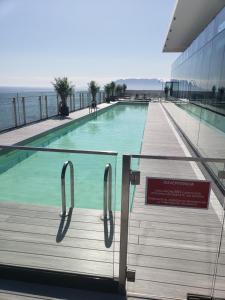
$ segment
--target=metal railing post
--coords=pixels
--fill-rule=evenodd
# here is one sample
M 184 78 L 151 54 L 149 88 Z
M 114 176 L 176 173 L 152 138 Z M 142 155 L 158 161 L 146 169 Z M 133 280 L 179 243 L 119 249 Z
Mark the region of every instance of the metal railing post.
M 46 95 L 45 98 L 45 102 L 46 114 L 46 118 L 48 118 L 48 100 Z
M 26 124 L 26 114 L 25 101 L 25 97 L 22 97 L 22 102 L 23 110 L 24 124 Z
M 131 156 L 127 155 L 123 155 L 122 181 L 121 210 L 120 236 L 120 247 L 119 268 L 119 284 L 121 291 L 121 292 L 125 292 L 126 285 L 127 265 L 127 261 L 128 239 L 128 231 L 129 209 L 129 196 L 130 178 L 130 174 Z
M 82 94 L 82 108 L 84 108 L 84 94 L 82 92 L 81 96 Z
M 20 110 L 19 100 L 19 96 L 17 92 L 16 99 L 16 103 L 18 115 L 17 116 L 17 121 L 18 125 L 21 125 Z
M 13 101 L 13 108 L 14 112 L 15 126 L 16 128 L 18 125 L 17 117 L 16 104 L 16 99 L 14 96 Z
M 59 103 L 60 105 L 59 97 L 58 93 L 56 97 L 57 99 L 57 112 L 58 116 L 60 114 L 60 110 Z
M 73 94 L 73 111 L 75 111 L 75 94 Z
M 79 93 L 80 103 L 80 110 L 81 108 L 81 93 Z
M 72 112 L 72 95 L 69 95 L 70 103 L 70 112 Z
M 40 120 L 42 120 L 42 103 L 41 96 L 39 96 L 39 101 L 40 115 Z

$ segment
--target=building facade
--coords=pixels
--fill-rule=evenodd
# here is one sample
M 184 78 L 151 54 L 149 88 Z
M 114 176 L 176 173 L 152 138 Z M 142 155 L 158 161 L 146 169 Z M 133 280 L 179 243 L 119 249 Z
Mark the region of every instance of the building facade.
M 225 109 L 225 1 L 216 2 L 216 0 L 210 1 L 200 0 L 190 1 L 181 0 L 177 1 L 173 18 L 164 48 L 164 52 L 173 52 L 182 51 L 182 53 L 172 65 L 171 80 L 171 96 L 178 98 L 186 99 L 198 101 L 206 103 L 210 105 L 219 107 L 223 106 Z M 194 30 L 186 24 L 186 29 L 179 29 L 183 18 L 185 24 L 185 18 L 184 14 L 188 15 L 190 21 L 196 24 Z M 181 35 L 183 30 L 183 43 L 179 41 L 175 42 L 175 35 Z M 207 12 L 207 7 L 210 2 L 214 3 L 211 8 L 211 14 Z M 186 11 L 181 7 L 186 5 Z M 174 42 L 169 41 L 174 39 Z
M 171 97 L 172 96 L 181 100 L 167 105 L 168 111 L 172 117 L 199 155 L 203 157 L 224 158 L 225 140 L 225 0 L 177 0 L 176 4 L 164 47 L 164 52 L 182 52 L 172 66 L 171 82 L 169 84 Z M 225 194 L 225 179 L 220 178 L 221 171 L 224 171 L 224 164 L 219 164 L 209 163 L 208 166 L 212 174 L 218 182 L 218 185 Z
M 176 96 L 180 98 L 186 98 L 195 100 L 205 100 L 224 102 L 225 98 L 225 7 L 208 25 L 174 63 L 172 67 L 172 75 L 171 73 L 172 82 L 177 82 L 177 90 Z

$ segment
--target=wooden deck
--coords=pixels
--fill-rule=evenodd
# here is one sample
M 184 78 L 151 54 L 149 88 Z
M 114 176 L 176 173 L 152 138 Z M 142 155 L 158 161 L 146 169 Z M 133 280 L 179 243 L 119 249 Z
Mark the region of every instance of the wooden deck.
M 75 208 L 71 216 L 65 219 L 61 219 L 59 215 L 60 209 L 58 208 L 10 203 L 1 202 L 0 205 L 0 254 L 0 264 L 5 264 L 42 269 L 91 275 L 111 278 L 117 275 L 117 269 L 114 265 L 114 243 L 110 234 L 114 229 L 112 225 L 108 224 L 106 225 L 100 218 L 102 211 L 94 210 L 79 209 Z M 115 233 L 116 244 L 118 244 L 118 227 Z
M 130 217 L 131 222 L 138 222 L 138 245 L 129 240 L 129 250 L 128 264 L 130 269 L 136 270 L 136 281 L 128 284 L 128 295 L 138 294 L 157 298 L 186 299 L 187 293 L 194 293 L 206 295 L 210 295 L 215 265 L 217 249 L 220 237 L 222 209 L 213 192 L 211 193 L 210 206 L 208 210 L 147 206 L 145 204 L 145 176 L 190 179 L 204 179 L 196 164 L 185 162 L 158 161 L 142 160 L 140 162 L 141 180 L 141 185 L 137 186 L 136 190 L 133 210 Z M 166 115 L 161 104 L 150 104 L 148 117 L 146 125 L 142 147 L 142 154 L 160 155 L 188 156 L 188 151 L 181 139 L 175 131 L 171 122 Z M 225 240 L 222 244 L 222 251 L 219 262 L 216 284 L 216 297 L 224 297 L 225 293 Z M 133 229 L 131 225 L 129 234 L 133 234 Z

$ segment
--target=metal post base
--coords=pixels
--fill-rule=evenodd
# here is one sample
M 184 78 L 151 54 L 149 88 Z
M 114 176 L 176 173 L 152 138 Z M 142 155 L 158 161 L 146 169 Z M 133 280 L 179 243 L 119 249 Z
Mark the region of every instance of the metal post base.
M 102 221 L 109 221 L 110 219 L 110 217 L 106 217 L 102 215 L 100 217 L 101 222 Z
M 70 214 L 61 212 L 60 215 L 61 218 L 69 217 L 67 216 Z

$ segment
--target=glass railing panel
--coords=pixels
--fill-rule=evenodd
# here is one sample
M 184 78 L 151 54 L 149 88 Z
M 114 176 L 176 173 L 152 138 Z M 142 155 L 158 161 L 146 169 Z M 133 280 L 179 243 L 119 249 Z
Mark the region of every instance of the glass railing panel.
M 25 124 L 25 120 L 24 109 L 23 101 L 22 97 L 18 96 L 16 99 L 17 106 L 17 110 L 18 124 L 20 126 Z
M 39 97 L 37 96 L 29 96 L 27 97 L 22 97 L 23 114 L 25 115 L 25 123 L 30 123 L 35 121 L 40 120 L 40 106 Z
M 203 156 L 210 157 L 220 157 L 220 158 L 224 157 L 225 137 L 225 129 L 224 125 L 225 121 L 225 116 L 220 115 L 210 111 L 206 109 L 203 109 L 203 116 L 201 122 L 199 133 L 199 137 L 198 146 L 199 151 Z M 224 166 L 217 165 L 216 163 L 209 163 L 209 166 L 213 172 L 217 177 L 219 173 Z
M 5 97 L 1 97 L 0 101 L 1 101 L 0 120 L 0 131 L 3 130 L 7 130 L 5 129 L 11 128 L 16 126 L 15 116 L 15 112 L 16 106 L 15 100 L 12 100 L 14 99 L 7 96 Z
M 48 115 L 49 117 L 56 116 L 58 113 L 58 106 L 57 95 L 53 94 L 54 95 L 49 94 L 48 96 L 47 94 L 48 108 Z
M 225 213 L 224 209 L 220 216 L 221 222 L 221 238 L 220 242 L 218 246 L 217 258 L 217 262 L 215 266 L 215 270 L 214 279 L 212 286 L 212 297 L 217 298 L 224 298 L 225 290 L 225 241 L 225 232 L 224 223 Z M 224 203 L 225 199 L 223 197 L 223 206 L 225 207 Z
M 208 176 L 204 177 L 199 165 L 193 162 L 188 162 L 165 160 L 139 159 L 134 158 L 132 162 L 132 170 L 139 166 L 141 183 L 135 187 L 129 219 L 128 269 L 136 271 L 136 277 L 135 282 L 127 282 L 128 293 L 135 292 L 150 297 L 160 299 L 186 299 L 188 293 L 211 296 L 219 246 L 221 239 L 222 222 L 224 213 L 223 202 L 211 189 L 208 207 L 208 198 L 209 182 L 213 188 L 212 179 Z M 217 279 L 217 290 L 224 291 L 224 282 L 223 258 L 222 254 Z M 220 169 L 223 170 L 223 163 L 220 163 Z M 132 201 L 132 195 L 129 200 Z
M 180 103 L 168 103 L 164 104 L 165 107 L 175 121 L 196 149 L 203 157 L 218 158 L 224 158 L 225 138 L 225 116 L 216 113 L 204 108 L 202 108 L 191 103 L 184 104 L 179 102 Z M 218 180 L 218 175 L 221 170 L 224 166 L 220 164 L 212 163 L 208 163 L 209 167 Z M 223 186 L 225 184 L 222 182 Z
M 201 116 L 202 112 L 201 108 L 198 107 L 193 105 L 188 102 L 182 101 L 177 101 L 177 102 L 166 104 L 166 108 L 168 108 L 169 112 L 172 116 L 173 118 L 187 136 L 192 143 L 196 146 L 198 142 L 199 130 Z
M 46 97 L 42 95 L 40 99 L 39 97 L 40 100 L 39 100 L 41 104 L 41 111 L 42 119 L 48 118 L 48 103 L 46 103 Z
M 118 277 L 117 266 L 115 259 L 115 249 L 118 249 L 119 235 L 118 221 L 115 222 L 115 212 L 118 208 L 116 202 L 116 171 L 117 155 L 110 155 L 88 154 L 84 153 L 48 152 L 25 150 L 15 150 L 8 152 L 4 151 L 0 156 L 0 204 L 2 221 L 0 225 L 1 245 L 1 263 L 22 266 L 68 272 L 86 275 L 106 277 Z M 69 216 L 64 218 L 60 217 L 62 206 L 61 174 L 63 165 L 67 161 L 71 161 L 74 168 L 74 176 L 72 180 L 74 184 L 74 209 L 69 211 Z M 111 165 L 112 170 L 111 211 L 106 213 L 108 217 L 104 219 L 103 209 L 104 205 L 104 172 L 107 164 Z M 66 202 L 68 212 L 71 204 L 70 183 L 70 165 L 66 169 L 65 180 Z M 109 185 L 105 195 L 109 198 Z
M 75 95 L 75 110 L 79 110 L 80 108 L 80 93 L 76 92 Z

